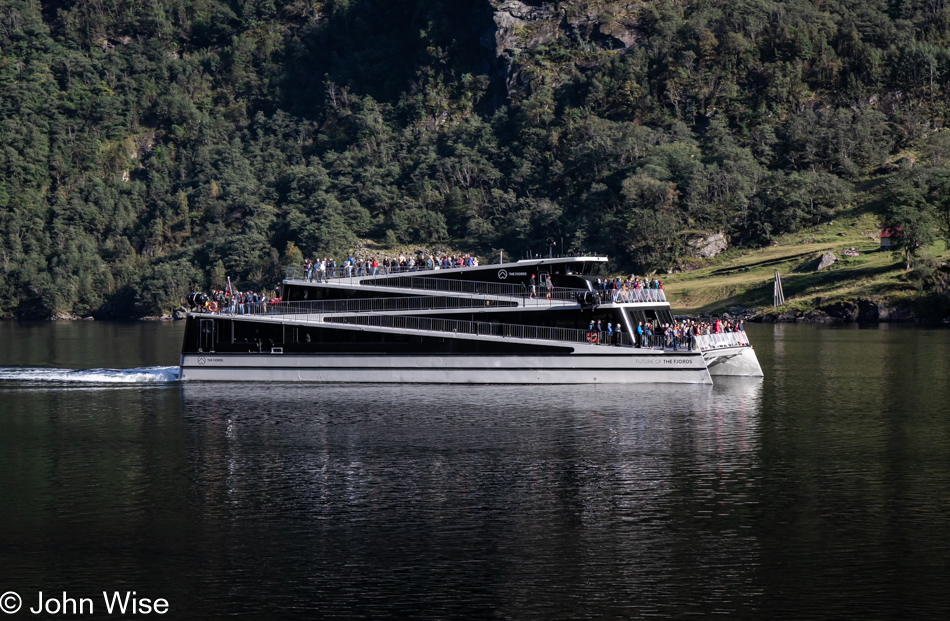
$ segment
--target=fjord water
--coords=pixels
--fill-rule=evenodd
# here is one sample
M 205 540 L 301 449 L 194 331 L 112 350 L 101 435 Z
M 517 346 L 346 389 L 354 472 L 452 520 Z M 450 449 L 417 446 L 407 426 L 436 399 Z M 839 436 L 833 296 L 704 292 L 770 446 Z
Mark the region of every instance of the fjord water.
M 174 372 L 181 340 L 181 325 L 73 323 L 0 325 L 0 592 L 17 591 L 27 607 L 36 605 L 37 593 L 96 598 L 96 617 L 106 618 L 100 592 L 134 590 L 139 597 L 168 599 L 170 619 L 256 618 L 685 618 L 720 613 L 732 618 L 937 618 L 950 610 L 950 331 L 923 327 L 822 328 L 809 326 L 749 326 L 765 379 L 719 379 L 714 386 L 499 386 L 181 384 Z

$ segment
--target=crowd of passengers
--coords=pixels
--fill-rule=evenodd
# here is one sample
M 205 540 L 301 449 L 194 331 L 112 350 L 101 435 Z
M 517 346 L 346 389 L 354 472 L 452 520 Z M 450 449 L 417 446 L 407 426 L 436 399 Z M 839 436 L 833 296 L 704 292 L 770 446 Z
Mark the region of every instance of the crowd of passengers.
M 653 291 L 660 291 L 664 288 L 662 281 L 657 279 L 642 278 L 632 275 L 627 278 L 617 277 L 613 279 L 597 279 L 596 287 L 607 295 L 609 295 L 609 299 L 617 303 L 637 301 L 641 297 L 639 292 L 644 290 Z
M 233 291 L 212 290 L 211 293 L 198 302 L 198 307 L 204 312 L 218 312 L 226 314 L 249 314 L 253 312 L 263 312 L 266 306 L 280 303 L 280 298 L 267 296 L 264 292 L 249 291 L 245 292 Z
M 334 278 L 371 276 L 386 274 L 467 267 L 478 267 L 478 259 L 470 254 L 460 255 L 444 255 L 440 258 L 430 254 L 426 256 L 410 256 L 362 258 L 351 256 L 345 259 L 338 265 L 335 259 L 327 257 L 312 260 L 306 259 L 303 266 L 305 279 L 309 281 L 327 282 Z
M 744 333 L 744 325 L 742 320 L 731 322 L 723 322 L 720 318 L 709 322 L 684 319 L 666 323 L 643 321 L 639 322 L 635 330 L 633 343 L 635 347 L 662 348 L 676 351 L 681 349 L 691 351 L 695 348 L 695 337 L 729 333 Z M 622 325 L 618 322 L 613 324 L 608 322 L 604 328 L 601 320 L 591 321 L 588 327 L 587 342 L 619 346 L 624 344 Z M 743 343 L 741 334 L 738 343 Z

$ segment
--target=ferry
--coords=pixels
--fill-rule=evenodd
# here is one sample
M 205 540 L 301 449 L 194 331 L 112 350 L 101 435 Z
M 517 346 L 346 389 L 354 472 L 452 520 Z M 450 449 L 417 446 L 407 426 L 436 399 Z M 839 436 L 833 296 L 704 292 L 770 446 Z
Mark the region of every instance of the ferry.
M 671 324 L 674 318 L 662 288 L 600 290 L 596 274 L 606 266 L 605 256 L 537 258 L 472 267 L 424 268 L 396 273 L 385 268 L 344 267 L 319 274 L 291 266 L 282 282 L 279 301 L 188 314 L 180 363 L 182 381 L 232 381 L 524 384 L 712 383 L 713 376 L 763 376 L 752 346 L 744 331 L 694 336 L 679 344 L 661 335 L 636 336 L 638 323 Z M 620 325 L 612 339 L 590 326 Z

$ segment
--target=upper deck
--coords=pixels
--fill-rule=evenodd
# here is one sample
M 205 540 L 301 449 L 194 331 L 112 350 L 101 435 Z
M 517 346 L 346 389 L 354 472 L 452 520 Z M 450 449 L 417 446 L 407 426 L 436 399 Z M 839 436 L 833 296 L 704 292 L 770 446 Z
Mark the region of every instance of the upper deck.
M 560 257 L 472 267 L 391 269 L 384 267 L 346 266 L 324 271 L 313 267 L 309 272 L 298 266 L 288 267 L 283 283 L 282 300 L 289 302 L 323 299 L 444 294 L 454 297 L 475 298 L 489 303 L 510 300 L 520 301 L 519 306 L 550 306 L 573 307 L 588 305 L 657 305 L 668 307 L 663 289 L 635 288 L 599 289 L 593 272 L 608 261 L 602 257 Z
M 540 286 L 547 276 L 564 282 L 554 284 L 558 286 L 567 286 L 567 282 L 580 283 L 584 276 L 590 277 L 609 260 L 605 257 L 589 256 L 559 257 L 529 259 L 512 262 L 473 266 L 431 267 L 420 266 L 405 268 L 376 267 L 340 266 L 328 272 L 327 277 L 337 279 L 358 277 L 362 279 L 385 277 L 397 275 L 415 275 L 452 280 L 514 284 L 529 284 L 533 275 Z M 304 268 L 299 266 L 288 267 L 285 282 L 307 280 Z

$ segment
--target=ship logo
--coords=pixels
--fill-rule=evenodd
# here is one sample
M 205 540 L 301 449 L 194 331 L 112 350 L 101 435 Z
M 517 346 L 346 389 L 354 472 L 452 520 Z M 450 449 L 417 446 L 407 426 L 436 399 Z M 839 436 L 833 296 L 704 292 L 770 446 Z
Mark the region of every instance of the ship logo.
M 500 280 L 504 280 L 507 279 L 508 275 L 508 271 L 504 269 L 500 269 L 497 274 L 497 275 Z
M 199 365 L 203 365 L 207 362 L 206 361 L 205 357 L 199 357 L 197 360 L 197 361 Z

